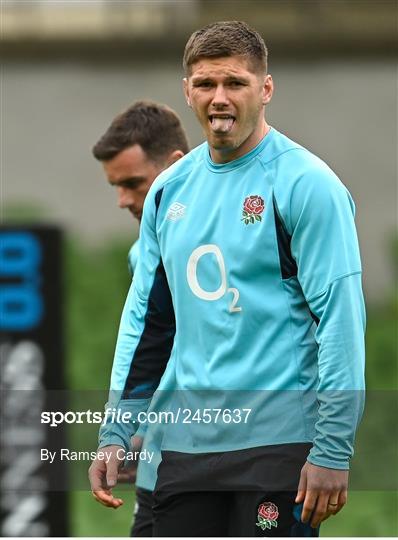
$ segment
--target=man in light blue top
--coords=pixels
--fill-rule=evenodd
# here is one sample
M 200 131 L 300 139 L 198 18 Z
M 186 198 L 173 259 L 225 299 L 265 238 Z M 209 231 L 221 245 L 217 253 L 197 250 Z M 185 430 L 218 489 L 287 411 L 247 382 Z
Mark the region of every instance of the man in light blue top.
M 151 185 L 160 172 L 182 157 L 189 150 L 186 135 L 177 114 L 169 107 L 149 101 L 138 101 L 116 117 L 106 131 L 93 148 L 93 154 L 102 164 L 106 176 L 110 185 L 116 188 L 119 208 L 128 209 L 140 223 L 145 198 Z M 151 462 L 143 460 L 139 464 L 136 483 L 136 510 L 131 536 L 152 536 L 152 494 L 160 450 L 156 448 Z M 132 245 L 128 255 L 128 265 L 133 276 L 139 258 L 138 241 Z M 135 476 L 136 468 L 131 467 L 119 472 L 119 480 L 133 481 Z M 136 450 L 141 449 L 142 441 L 146 431 L 144 424 L 136 434 L 135 441 Z M 152 426 L 148 434 L 151 441 L 154 437 L 151 433 L 157 426 Z
M 273 95 L 273 81 L 267 70 L 267 51 L 261 36 L 242 21 L 213 23 L 192 34 L 184 50 L 185 96 L 203 128 L 207 141 L 162 173 L 151 188 L 146 199 L 140 235 L 140 261 L 121 317 L 108 406 L 124 413 L 127 421 L 109 422 L 100 430 L 100 446 L 113 454 L 108 464 L 98 458 L 91 475 L 93 492 L 98 496 L 116 484 L 117 470 L 138 424 L 146 421 L 151 399 L 161 400 L 169 422 L 162 438 L 162 457 L 155 491 L 154 536 L 317 536 L 320 523 L 343 508 L 347 495 L 349 461 L 352 455 L 355 432 L 363 411 L 364 383 L 364 305 L 361 287 L 361 266 L 354 220 L 354 203 L 346 188 L 323 161 L 267 124 L 263 114 Z

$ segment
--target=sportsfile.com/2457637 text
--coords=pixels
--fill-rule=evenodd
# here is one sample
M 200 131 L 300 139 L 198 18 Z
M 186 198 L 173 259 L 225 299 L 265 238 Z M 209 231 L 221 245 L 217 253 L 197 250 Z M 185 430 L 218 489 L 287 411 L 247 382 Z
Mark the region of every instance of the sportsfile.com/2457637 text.
M 41 423 L 54 427 L 64 423 L 71 424 L 99 424 L 104 425 L 108 423 L 128 423 L 151 424 L 176 424 L 180 422 L 184 424 L 199 423 L 207 424 L 214 423 L 234 424 L 247 423 L 252 409 L 248 408 L 214 408 L 192 409 L 179 407 L 174 411 L 141 411 L 135 416 L 131 411 L 123 411 L 118 408 L 107 408 L 104 412 L 87 410 L 88 411 L 43 411 L 41 414 Z

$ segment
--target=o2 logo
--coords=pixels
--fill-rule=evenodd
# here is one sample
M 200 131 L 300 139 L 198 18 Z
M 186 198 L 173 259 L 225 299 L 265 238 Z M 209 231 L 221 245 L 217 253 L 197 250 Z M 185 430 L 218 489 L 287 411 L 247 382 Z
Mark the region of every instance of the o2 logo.
M 242 307 L 237 306 L 240 294 L 238 289 L 232 287 L 228 288 L 227 283 L 227 278 L 224 258 L 220 249 L 217 245 L 213 244 L 201 245 L 193 251 L 188 260 L 187 267 L 187 281 L 193 293 L 202 300 L 211 301 L 215 301 L 221 299 L 225 294 L 230 293 L 232 294 L 232 299 L 229 305 L 229 312 L 242 312 Z M 208 254 L 212 254 L 215 255 L 219 268 L 221 277 L 221 283 L 218 289 L 211 291 L 207 291 L 202 288 L 199 283 L 197 273 L 197 269 L 198 263 L 201 257 Z
M 33 234 L 26 232 L 0 232 L 0 239 L 0 329 L 6 331 L 22 331 L 31 330 L 39 324 L 43 315 L 43 300 L 40 290 L 41 278 L 40 267 L 42 260 L 42 246 Z

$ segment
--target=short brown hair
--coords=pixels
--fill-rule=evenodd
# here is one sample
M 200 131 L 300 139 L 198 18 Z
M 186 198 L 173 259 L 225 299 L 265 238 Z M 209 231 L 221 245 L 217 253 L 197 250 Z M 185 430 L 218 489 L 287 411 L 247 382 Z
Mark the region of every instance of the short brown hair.
M 189 150 L 187 138 L 178 116 L 172 109 L 167 106 L 150 101 L 138 101 L 116 117 L 106 131 L 92 149 L 95 158 L 100 161 L 110 160 L 122 151 L 136 144 L 140 145 L 148 157 L 155 162 L 163 161 L 173 150 L 181 150 L 185 155 Z
M 187 43 L 185 48 L 183 60 L 183 67 L 186 74 L 189 75 L 191 66 L 196 62 L 202 58 L 211 58 L 235 56 L 243 56 L 247 58 L 255 72 L 261 71 L 265 74 L 267 71 L 267 61 L 268 51 L 263 39 L 258 32 L 251 28 L 247 23 L 240 21 L 220 21 L 208 25 L 198 30 L 192 34 Z

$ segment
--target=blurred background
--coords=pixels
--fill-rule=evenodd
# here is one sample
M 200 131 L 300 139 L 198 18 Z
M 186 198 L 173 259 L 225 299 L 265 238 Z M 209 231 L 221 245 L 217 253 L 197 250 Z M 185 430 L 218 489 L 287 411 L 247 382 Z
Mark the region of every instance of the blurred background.
M 202 133 L 182 96 L 182 57 L 184 45 L 192 31 L 210 22 L 229 19 L 245 20 L 262 34 L 269 49 L 269 70 L 275 81 L 275 95 L 266 113 L 269 123 L 326 160 L 350 190 L 357 205 L 357 223 L 362 254 L 368 314 L 367 350 L 368 358 L 367 376 L 371 399 L 359 435 L 358 460 L 362 449 L 372 448 L 367 465 L 372 468 L 378 449 L 387 448 L 389 459 L 382 472 L 391 478 L 390 467 L 396 468 L 398 451 L 395 426 L 397 406 L 397 285 L 398 266 L 397 211 L 397 5 L 395 1 L 332 0 L 234 0 L 78 1 L 2 0 L 1 23 L 3 52 L 1 86 L 1 191 L 3 224 L 53 224 L 63 230 L 63 327 L 65 347 L 65 388 L 78 391 L 107 389 L 119 317 L 130 279 L 126 263 L 127 251 L 139 232 L 129 213 L 118 210 L 114 191 L 108 186 L 100 166 L 91 155 L 91 148 L 116 114 L 138 99 L 147 98 L 166 103 L 178 112 L 187 131 L 192 148 L 202 142 Z M 396 478 L 395 485 L 356 483 L 344 513 L 323 525 L 324 536 L 393 536 L 398 533 Z M 104 509 L 92 500 L 87 489 L 70 489 L 67 494 L 67 522 L 69 536 L 128 536 L 134 493 L 123 491 L 126 505 L 116 512 Z M 370 469 L 358 463 L 359 475 L 367 475 Z M 91 445 L 95 450 L 95 433 Z

